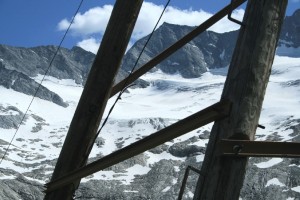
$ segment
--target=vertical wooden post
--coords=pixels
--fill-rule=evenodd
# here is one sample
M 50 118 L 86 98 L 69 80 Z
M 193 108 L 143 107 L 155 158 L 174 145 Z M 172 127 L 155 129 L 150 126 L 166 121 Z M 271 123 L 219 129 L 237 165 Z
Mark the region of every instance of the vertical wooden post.
M 282 22 L 284 18 L 287 0 L 249 0 L 243 22 L 246 25 L 241 28 L 238 39 L 229 70 L 222 95 L 222 99 L 228 99 L 233 103 L 231 112 L 228 118 L 216 122 L 213 126 L 201 171 L 202 177 L 199 178 L 195 193 L 194 200 L 238 200 L 243 183 L 247 161 L 247 158 L 233 158 L 220 156 L 220 148 L 218 141 L 225 138 L 248 139 L 253 140 L 254 138 L 260 114 L 266 88 L 269 78 Z
M 73 118 L 61 152 L 59 157 L 51 180 L 54 180 L 85 165 L 94 142 L 97 130 L 109 97 L 115 76 L 119 68 L 121 61 L 126 49 L 143 1 L 144 0 L 117 0 L 113 10 L 100 47 L 98 51 L 90 72 L 83 92 Z M 46 194 L 45 199 L 50 200 L 67 200 L 71 199 L 80 182 L 80 179 L 72 184 L 52 192 Z

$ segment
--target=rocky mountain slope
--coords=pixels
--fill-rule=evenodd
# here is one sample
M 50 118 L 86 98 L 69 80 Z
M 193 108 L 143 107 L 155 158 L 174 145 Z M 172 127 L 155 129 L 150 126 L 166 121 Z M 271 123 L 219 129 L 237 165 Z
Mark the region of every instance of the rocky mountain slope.
M 153 71 L 159 69 L 168 74 L 173 74 L 178 73 L 185 78 L 193 78 L 201 76 L 202 73 L 206 72 L 210 69 L 224 67 L 229 65 L 238 33 L 238 31 L 234 31 L 221 34 L 210 31 L 206 31 L 194 39 L 176 52 L 157 66 Z M 180 39 L 196 27 L 180 26 L 165 23 L 157 29 L 145 50 L 138 66 L 141 66 Z M 278 55 L 287 55 L 297 57 L 300 55 L 296 48 L 300 47 L 300 16 L 300 10 L 296 10 L 292 16 L 287 16 L 282 27 L 282 29 L 278 45 Z M 124 58 L 123 64 L 122 68 L 127 71 L 131 70 L 132 66 L 148 37 L 144 37 L 133 45 Z
M 153 133 L 218 101 L 223 87 L 237 32 L 219 34 L 211 32 L 205 32 L 143 77 L 149 86 L 130 89 L 115 108 L 107 124 L 95 142 L 89 161 L 91 162 L 146 136 Z M 72 50 L 62 49 L 45 79 L 40 93 L 33 102 L 5 158 L 0 165 L 0 199 L 43 199 L 43 184 L 49 180 L 80 96 L 94 55 L 75 46 Z M 128 160 L 87 177 L 83 179 L 76 193 L 77 199 L 156 199 L 171 200 L 177 199 L 185 169 L 190 165 L 200 169 L 212 124 L 193 131 Z M 300 142 L 300 117 L 298 96 L 300 96 L 300 49 L 296 39 L 299 35 L 299 9 L 293 16 L 287 17 L 281 37 L 263 107 L 260 121 L 267 129 L 257 131 L 256 140 L 283 141 L 293 141 Z M 0 155 L 2 156 L 32 98 L 32 88 L 37 86 L 56 48 L 52 46 L 31 48 L 23 48 L 0 45 Z M 271 158 L 250 158 L 241 196 L 242 199 L 289 199 L 300 199 L 299 159 Z M 141 63 L 145 62 L 188 32 L 194 27 L 172 25 L 164 23 L 156 32 L 146 51 Z M 130 49 L 124 59 L 119 77 L 123 77 L 130 68 L 146 38 L 142 38 Z M 184 199 L 192 199 L 198 175 L 191 172 L 185 190 Z M 114 96 L 108 103 L 110 108 Z
M 279 43 L 280 45 L 280 46 L 284 44 L 288 47 L 298 48 L 300 45 L 300 37 L 299 33 L 300 29 L 300 9 L 299 9 L 295 11 L 292 16 L 287 16 L 282 27 L 280 39 L 281 39 Z M 283 42 L 284 41 L 286 42 Z
M 193 78 L 198 77 L 209 69 L 214 68 L 227 66 L 229 64 L 237 36 L 238 32 L 237 31 L 220 34 L 210 31 L 206 31 L 187 44 L 176 52 L 171 56 L 158 65 L 156 69 L 160 69 L 164 72 L 170 74 L 178 73 L 187 78 Z M 148 61 L 173 44 L 195 28 L 194 27 L 184 26 L 179 26 L 165 23 L 160 27 L 158 28 L 147 46 L 143 55 L 139 63 L 140 66 Z M 145 37 L 134 44 L 132 48 L 128 52 L 124 59 L 123 65 L 123 69 L 128 70 L 128 71 L 132 68 L 131 64 L 137 57 L 146 41 L 147 37 Z
M 60 79 L 73 79 L 77 84 L 84 85 L 88 75 L 91 66 L 96 55 L 86 51 L 79 47 L 74 47 L 70 50 L 62 47 L 53 61 L 51 67 L 48 72 L 48 67 L 57 49 L 55 46 L 42 46 L 30 48 L 15 47 L 4 45 L 0 45 L 0 79 L 1 77 L 0 85 L 1 85 L 7 88 L 11 88 L 16 91 L 24 93 L 33 96 L 40 82 L 40 80 L 47 70 L 47 75 L 53 77 Z M 40 98 L 51 101 L 61 106 L 67 107 L 69 105 L 61 100 L 61 97 L 43 87 L 42 86 L 36 96 Z M 121 69 L 115 81 L 118 82 L 126 77 L 128 73 Z M 140 86 L 148 85 L 141 80 L 136 83 Z

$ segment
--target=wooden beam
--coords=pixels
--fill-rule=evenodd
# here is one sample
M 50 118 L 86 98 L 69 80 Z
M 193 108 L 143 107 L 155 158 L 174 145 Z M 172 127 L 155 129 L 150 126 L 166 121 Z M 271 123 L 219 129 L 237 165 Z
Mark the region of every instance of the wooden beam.
M 229 99 L 232 103 L 232 110 L 229 117 L 215 123 L 212 129 L 204 160 L 202 164 L 201 171 L 204 177 L 199 179 L 196 188 L 194 200 L 238 200 L 244 179 L 247 161 L 247 158 L 241 157 L 234 157 L 220 156 L 221 148 L 219 144 L 220 139 L 226 139 L 230 138 L 244 140 L 253 140 L 255 135 L 266 89 L 269 78 L 282 23 L 285 15 L 287 0 L 249 0 L 248 2 L 243 21 L 244 26 L 241 27 L 236 45 L 223 91 L 221 99 Z
M 221 119 L 225 117 L 229 114 L 231 105 L 229 101 L 224 100 L 211 106 L 169 126 L 134 143 L 112 153 L 100 159 L 81 168 L 70 173 L 63 177 L 46 184 L 47 192 L 51 192 L 62 187 L 71 183 L 76 180 L 94 173 L 104 169 L 139 154 L 182 135 L 195 129 L 205 125 L 216 120 Z
M 300 158 L 300 143 L 290 142 L 284 142 L 262 141 L 253 141 L 241 140 L 237 140 L 223 139 L 225 140 L 221 140 L 219 144 L 222 150 L 221 153 L 222 156 L 227 156 L 250 157 L 283 157 L 296 158 Z
M 247 0 L 236 0 L 231 3 L 225 7 L 221 10 L 196 28 L 185 36 L 169 47 L 162 52 L 151 60 L 139 68 L 135 71 L 130 76 L 116 84 L 113 88 L 111 94 L 111 96 L 113 96 L 124 88 L 132 83 L 140 77 L 165 59 L 171 55 L 190 41 L 213 25 L 228 14 L 246 1 Z
M 85 165 L 94 142 L 99 124 L 100 122 L 110 94 L 114 78 L 119 68 L 121 61 L 126 49 L 143 1 L 144 0 L 117 0 L 115 4 L 108 24 L 99 49 L 91 69 L 85 86 L 73 118 L 63 146 L 54 170 L 51 181 L 55 180 Z M 71 199 L 80 182 L 80 178 L 77 178 L 64 187 L 45 196 L 45 200 L 67 200 Z

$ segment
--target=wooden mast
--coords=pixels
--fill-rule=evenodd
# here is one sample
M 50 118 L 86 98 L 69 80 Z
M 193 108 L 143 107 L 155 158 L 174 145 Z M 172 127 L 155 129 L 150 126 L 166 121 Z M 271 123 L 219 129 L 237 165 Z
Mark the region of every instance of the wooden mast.
M 240 191 L 243 185 L 247 158 L 231 157 L 225 157 L 220 155 L 221 151 L 219 143 L 221 139 L 228 139 L 253 140 L 254 138 L 259 119 L 266 88 L 269 78 L 282 23 L 285 15 L 287 0 L 249 0 L 246 10 L 243 22 L 235 49 L 221 99 L 226 99 L 232 102 L 232 109 L 228 118 L 216 122 L 213 126 L 201 171 L 203 176 L 199 177 L 198 183 L 196 189 L 194 200 L 235 200 L 239 199 Z
M 126 49 L 132 32 L 141 7 L 143 0 L 117 0 L 113 10 L 99 49 L 91 69 L 84 89 L 70 126 L 68 133 L 59 157 L 51 180 L 55 180 L 62 176 L 71 172 L 85 165 L 94 142 L 99 125 L 111 91 L 115 76 L 117 74 L 121 61 Z M 46 194 L 45 199 L 50 200 L 65 200 L 74 199 L 72 197 L 80 182 L 80 179 L 70 184 L 52 192 Z

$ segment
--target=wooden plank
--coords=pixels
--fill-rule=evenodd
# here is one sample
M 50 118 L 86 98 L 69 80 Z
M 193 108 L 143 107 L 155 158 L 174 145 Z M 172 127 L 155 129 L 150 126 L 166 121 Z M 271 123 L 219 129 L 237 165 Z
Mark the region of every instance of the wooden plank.
M 85 86 L 73 118 L 63 146 L 54 170 L 51 180 L 55 180 L 85 165 L 94 142 L 99 124 L 101 119 L 109 97 L 113 83 L 114 78 L 120 66 L 122 58 L 126 49 L 143 1 L 144 0 L 117 0 L 115 4 L 108 24 L 100 46 L 91 69 Z M 52 193 L 47 193 L 44 199 L 51 200 L 64 200 L 71 199 L 80 182 L 80 178 L 74 180 L 64 187 Z
M 231 10 L 236 8 L 245 2 L 247 0 L 235 0 L 230 4 L 225 7 L 221 10 L 196 28 L 185 36 L 172 45 L 148 62 L 135 71 L 128 77 L 115 85 L 112 90 L 111 95 L 112 96 L 113 96 L 124 88 L 132 83 L 140 77 L 165 59 L 171 55 L 186 44 L 197 36 L 205 31 L 221 19 L 231 12 Z
M 237 140 L 233 140 L 225 139 L 220 141 L 219 145 L 220 145 L 222 150 L 220 155 L 227 156 L 250 157 L 282 157 L 299 158 L 300 156 L 300 143 L 290 142 L 284 142 L 262 141 L 257 141 Z
M 99 160 L 89 164 L 85 166 L 78 170 L 76 170 L 63 177 L 46 184 L 47 193 L 55 190 L 73 182 L 73 181 L 89 175 L 118 163 L 141 153 L 173 139 L 193 130 L 216 120 L 222 119 L 228 115 L 230 111 L 231 103 L 228 101 L 222 101 L 211 106 L 171 125 L 136 142 L 112 153 L 104 157 Z
M 247 157 L 230 157 L 220 156 L 221 150 L 219 144 L 219 140 L 228 138 L 253 140 L 255 135 L 258 124 L 263 101 L 267 85 L 269 78 L 282 23 L 285 15 L 287 0 L 250 0 L 247 5 L 243 22 L 244 26 L 241 27 L 238 38 L 221 98 L 229 99 L 232 103 L 232 109 L 229 117 L 215 123 L 212 129 L 204 160 L 201 167 L 201 172 L 206 175 L 198 181 L 195 193 L 194 200 L 214 200 L 218 199 L 227 200 L 238 200 L 244 179 L 247 162 Z

